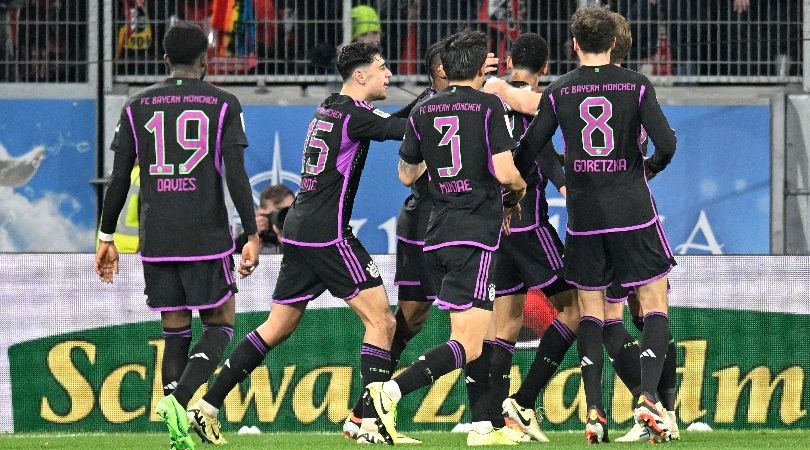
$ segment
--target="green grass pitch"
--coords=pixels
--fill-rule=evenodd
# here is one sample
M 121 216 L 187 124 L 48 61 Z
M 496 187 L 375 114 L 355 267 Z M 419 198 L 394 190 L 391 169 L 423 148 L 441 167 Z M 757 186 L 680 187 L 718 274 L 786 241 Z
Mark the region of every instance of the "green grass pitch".
M 85 434 L 0 434 L 0 449 L 8 450 L 15 449 L 99 449 L 168 449 L 168 437 L 163 434 L 115 434 L 89 433 Z M 682 440 L 666 444 L 673 449 L 700 449 L 807 448 L 810 440 L 810 430 L 773 431 L 769 430 L 753 431 L 717 431 L 705 433 L 682 432 Z M 244 436 L 226 435 L 230 443 L 224 450 L 313 449 L 357 448 L 355 443 L 347 440 L 338 434 L 294 433 Z M 410 446 L 420 449 L 466 448 L 465 434 L 438 432 L 422 433 L 413 433 L 412 436 L 424 440 L 424 445 Z M 561 449 L 586 447 L 584 434 L 579 432 L 549 432 L 550 444 L 536 443 L 520 444 L 526 448 L 550 448 Z M 648 448 L 651 444 L 643 443 L 625 444 L 611 443 L 612 448 Z M 213 446 L 200 444 L 194 436 L 198 449 L 211 450 Z M 619 430 L 610 432 L 614 438 L 623 434 Z

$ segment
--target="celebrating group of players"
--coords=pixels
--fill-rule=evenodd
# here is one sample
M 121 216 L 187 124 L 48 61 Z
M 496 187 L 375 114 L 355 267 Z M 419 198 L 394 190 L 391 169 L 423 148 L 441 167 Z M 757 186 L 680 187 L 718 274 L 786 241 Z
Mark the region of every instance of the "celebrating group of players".
M 512 82 L 483 79 L 496 65 L 482 33 L 463 30 L 429 47 L 425 60 L 432 85 L 410 105 L 391 116 L 368 103 L 385 97 L 391 73 L 377 45 L 353 42 L 340 51 L 336 64 L 344 82 L 341 92 L 331 95 L 317 108 L 305 138 L 300 191 L 286 218 L 282 240 L 285 248 L 269 318 L 236 345 L 203 398 L 189 407 L 190 398 L 215 370 L 233 333 L 235 313 L 232 247 L 224 204 L 223 177 L 250 240 L 243 250 L 238 272 L 248 277 L 258 264 L 258 238 L 242 152 L 247 145 L 240 105 L 233 96 L 202 81 L 206 70 L 206 37 L 197 26 L 179 22 L 167 32 L 164 42 L 171 78 L 131 97 L 122 113 L 113 146 L 116 157 L 101 221 L 95 270 L 108 283 L 119 268 L 112 237 L 136 159 L 141 167 L 142 256 L 148 307 L 161 312 L 165 348 L 161 373 L 165 395 L 156 408 L 169 429 L 172 449 L 195 448 L 188 431 L 193 428 L 205 443 L 224 444 L 217 416 L 227 394 L 262 363 L 267 353 L 294 332 L 309 302 L 326 291 L 346 301 L 366 326 L 359 361 L 364 390 L 343 426 L 344 434 L 360 443 L 419 443 L 395 430 L 396 405 L 401 398 L 456 369 L 464 369 L 472 421 L 467 445 L 513 445 L 527 440 L 547 441 L 534 409 L 538 396 L 576 339 L 588 408 L 585 433 L 589 443 L 608 442 L 607 418 L 602 405 L 602 348 L 606 349 L 618 375 L 634 395 L 636 425 L 622 440 L 666 441 L 679 437 L 675 420 L 675 352 L 667 317 L 667 275 L 675 264 L 647 180 L 665 168 L 675 152 L 675 138 L 657 102 L 654 89 L 645 76 L 618 66 L 632 44 L 625 18 L 598 6 L 577 10 L 570 22 L 580 66 L 538 93 L 538 80 L 547 70 L 548 45 L 539 35 L 527 33 L 514 40 L 508 61 Z M 399 180 L 413 189 L 402 208 L 397 227 L 397 263 L 398 309 L 392 314 L 378 268 L 348 225 L 370 141 L 400 140 Z M 542 337 L 535 359 L 518 392 L 508 397 L 510 371 L 527 290 L 540 288 L 560 312 Z M 391 379 L 407 342 L 420 331 L 433 304 L 450 311 L 451 339 L 429 350 Z M 545 190 L 548 180 L 567 198 L 568 220 L 565 247 L 549 221 Z M 637 346 L 623 325 L 623 304 L 628 299 L 642 338 Z M 191 310 L 199 310 L 205 331 L 191 351 Z M 550 140 L 559 126 L 563 137 L 564 167 Z M 647 135 L 655 144 L 654 154 L 646 158 Z

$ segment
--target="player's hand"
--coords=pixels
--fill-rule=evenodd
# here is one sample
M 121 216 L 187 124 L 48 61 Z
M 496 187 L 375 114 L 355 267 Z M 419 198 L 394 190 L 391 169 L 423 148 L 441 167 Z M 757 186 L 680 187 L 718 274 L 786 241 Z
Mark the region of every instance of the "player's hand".
M 505 89 L 509 86 L 507 82 L 497 77 L 493 77 L 488 79 L 485 83 L 483 87 L 483 91 L 490 94 L 500 95 Z
M 259 252 L 262 245 L 257 233 L 249 236 L 247 241 L 242 250 L 242 256 L 238 270 L 241 278 L 245 278 L 251 274 L 259 264 Z
M 119 273 L 119 255 L 114 242 L 99 241 L 98 249 L 96 253 L 95 268 L 96 272 L 104 283 L 112 283 L 114 275 Z
M 559 190 L 560 193 L 564 199 L 567 199 L 567 190 L 566 186 L 562 186 Z
M 519 220 L 522 216 L 522 211 L 519 203 L 514 206 L 509 208 L 504 208 L 503 222 L 502 226 L 503 232 L 507 235 L 511 235 L 511 230 L 510 228 L 511 224 L 511 220 L 513 216 L 517 217 Z
M 255 220 L 256 218 L 257 229 L 259 233 L 264 232 L 270 230 L 270 223 L 268 219 L 268 215 L 272 212 L 271 211 L 260 209 L 256 212 Z
M 500 61 L 495 55 L 494 53 L 488 53 L 483 67 L 485 75 L 491 73 L 495 72 L 497 75 L 498 66 Z

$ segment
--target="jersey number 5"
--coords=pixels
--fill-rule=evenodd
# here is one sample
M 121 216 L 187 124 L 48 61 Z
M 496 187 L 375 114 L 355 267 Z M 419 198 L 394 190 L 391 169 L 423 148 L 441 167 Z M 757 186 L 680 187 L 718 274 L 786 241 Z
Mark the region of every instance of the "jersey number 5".
M 459 127 L 459 120 L 458 116 L 447 116 L 443 117 L 434 117 L 434 128 L 442 134 L 445 127 L 450 127 L 443 135 L 437 146 L 444 146 L 449 145 L 451 152 L 451 159 L 452 165 L 448 167 L 443 167 L 438 169 L 438 175 L 441 177 L 456 177 L 461 170 L 462 166 L 460 151 L 460 136 L 458 135 Z
M 582 130 L 582 136 L 583 148 L 585 152 L 592 156 L 607 156 L 614 150 L 614 137 L 612 128 L 608 125 L 607 121 L 612 117 L 612 104 L 604 97 L 599 97 L 587 97 L 580 105 L 580 117 L 585 121 L 586 125 Z M 596 146 L 593 141 L 593 134 L 598 130 L 603 138 L 603 146 Z M 591 112 L 591 107 L 600 107 L 601 111 L 598 116 L 594 116 Z
M 309 126 L 303 159 L 303 165 L 302 169 L 304 174 L 317 175 L 321 173 L 325 167 L 329 152 L 329 147 L 323 139 L 315 137 L 317 131 L 331 132 L 333 128 L 333 123 L 324 121 L 317 119 L 313 119 Z M 309 153 L 309 148 L 313 148 L 317 150 L 317 158 L 314 165 L 310 161 L 315 155 Z
M 195 152 L 183 163 L 179 164 L 179 174 L 189 174 L 202 160 L 208 154 L 209 148 L 208 144 L 209 120 L 206 114 L 199 110 L 186 110 L 176 118 L 176 130 L 177 142 L 184 150 L 191 150 Z M 154 134 L 156 163 L 149 165 L 149 175 L 175 175 L 175 165 L 166 163 L 165 148 L 164 111 L 156 111 L 151 118 L 145 125 L 146 130 Z M 195 120 L 198 124 L 197 138 L 187 138 L 188 123 Z

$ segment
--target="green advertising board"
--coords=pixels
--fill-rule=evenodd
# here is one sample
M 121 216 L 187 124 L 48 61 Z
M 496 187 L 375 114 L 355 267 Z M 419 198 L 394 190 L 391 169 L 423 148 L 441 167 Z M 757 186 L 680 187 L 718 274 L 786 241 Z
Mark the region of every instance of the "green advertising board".
M 810 365 L 810 346 L 805 336 L 810 327 L 808 258 L 769 257 L 683 257 L 673 276 L 671 327 L 678 346 L 678 417 L 684 425 L 700 420 L 716 428 L 809 428 L 806 379 Z M 13 431 L 157 431 L 163 429 L 152 411 L 162 395 L 160 371 L 163 344 L 157 315 L 145 311 L 138 260 L 125 260 L 122 277 L 110 288 L 94 282 L 91 270 L 76 270 L 74 283 L 58 280 L 59 286 L 50 289 L 52 298 L 36 298 L 27 307 L 21 302 L 9 311 L 12 315 L 19 311 L 14 333 L 6 333 L 4 359 L 0 364 L 0 395 L 9 395 Z M 256 425 L 264 431 L 337 431 L 360 391 L 358 367 L 362 327 L 352 311 L 336 299 L 326 298 L 312 303 L 294 336 L 270 353 L 265 361 L 239 388 L 228 395 L 220 418 L 226 431 L 245 425 Z M 448 374 L 433 385 L 406 398 L 399 410 L 399 427 L 404 430 L 447 430 L 468 419 L 464 378 L 458 371 Z M 572 349 L 539 399 L 550 429 L 581 429 L 586 412 L 576 352 Z M 272 261 L 241 287 L 234 343 L 265 320 L 278 261 Z M 631 396 L 606 365 L 603 390 L 610 420 L 617 426 L 630 426 Z M 449 338 L 448 313 L 434 308 L 425 330 L 413 340 L 401 359 L 406 364 L 428 348 Z M 523 343 L 516 353 L 511 375 L 515 390 L 535 354 L 533 343 Z M 48 255 L 32 262 L 70 267 L 93 260 L 90 255 Z M 393 258 L 387 255 L 375 258 L 387 281 L 393 274 Z M 4 318 L 1 325 L 7 330 L 11 320 Z M 195 322 L 195 337 L 200 336 L 199 322 Z

